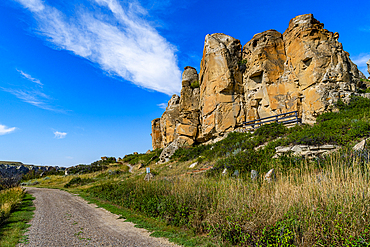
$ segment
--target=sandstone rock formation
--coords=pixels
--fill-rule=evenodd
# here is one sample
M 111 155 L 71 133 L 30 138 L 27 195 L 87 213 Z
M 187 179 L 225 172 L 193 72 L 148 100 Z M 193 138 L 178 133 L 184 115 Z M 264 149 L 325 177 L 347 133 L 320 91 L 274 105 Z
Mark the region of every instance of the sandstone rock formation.
M 176 128 L 177 130 L 178 138 L 183 139 L 187 144 L 192 145 L 195 141 L 198 134 L 199 118 L 200 114 L 199 105 L 199 101 L 200 91 L 198 86 L 199 84 L 199 80 L 197 71 L 193 68 L 188 66 L 184 70 L 182 77 L 182 87 L 180 101 L 180 114 Z
M 206 35 L 200 74 L 200 100 L 201 124 L 199 138 L 201 142 L 207 140 L 216 135 L 222 134 L 226 132 L 234 129 L 238 122 L 240 125 L 245 119 L 244 108 L 242 104 L 243 100 L 243 94 L 242 75 L 238 63 L 241 59 L 241 46 L 240 41 L 224 34 L 218 34 Z
M 284 64 L 286 60 L 285 47 L 282 34 L 274 30 L 269 30 L 254 36 L 243 48 L 243 60 L 246 66 L 243 76 L 245 101 L 246 101 L 246 112 L 247 120 L 252 120 L 295 110 L 297 110 L 296 103 L 298 91 L 296 83 L 282 83 L 280 78 L 284 71 Z
M 176 139 L 176 122 L 179 117 L 180 97 L 177 95 L 173 95 L 169 101 L 166 110 L 160 119 L 160 126 L 162 143 L 161 146 L 164 147 L 168 146 L 168 145 Z
M 348 98 L 350 94 L 354 92 L 361 83 L 360 79 L 365 77 L 357 68 L 357 67 L 349 58 L 349 54 L 343 50 L 342 44 L 338 42 L 339 34 L 330 32 L 322 27 L 325 26 L 314 18 L 312 14 L 298 16 L 290 21 L 288 29 L 283 34 L 287 59 L 284 73 L 281 78 L 288 83 L 296 82 L 298 87 L 298 92 L 301 93 L 302 105 L 302 117 L 304 122 L 309 123 L 314 123 L 316 115 L 325 111 L 339 98 Z
M 179 140 L 175 146 L 206 142 L 213 139 L 220 138 L 229 132 L 242 128 L 243 122 L 297 110 L 304 123 L 313 124 L 317 115 L 331 109 L 339 98 L 346 100 L 359 88 L 366 87 L 361 80 L 366 78 L 349 58 L 349 54 L 343 50 L 342 44 L 338 42 L 339 34 L 324 29 L 324 25 L 314 18 L 312 14 L 307 14 L 292 18 L 286 31 L 282 34 L 274 30 L 269 30 L 255 35 L 243 48 L 239 40 L 224 34 L 218 33 L 206 36 L 204 46 L 203 56 L 199 76 L 194 68 L 186 67 L 183 74 L 181 96 L 173 95 L 166 110 L 160 119 L 152 120 L 152 135 L 153 149 L 169 147 L 170 143 Z M 174 150 L 171 145 L 171 151 L 162 157 L 164 162 Z M 198 81 L 201 88 L 195 87 Z
M 157 119 L 152 120 L 152 134 L 151 132 L 152 140 L 152 144 L 153 150 L 162 148 L 162 134 L 160 124 L 160 118 L 155 118 Z
M 370 58 L 369 61 L 367 63 L 368 72 L 370 75 Z

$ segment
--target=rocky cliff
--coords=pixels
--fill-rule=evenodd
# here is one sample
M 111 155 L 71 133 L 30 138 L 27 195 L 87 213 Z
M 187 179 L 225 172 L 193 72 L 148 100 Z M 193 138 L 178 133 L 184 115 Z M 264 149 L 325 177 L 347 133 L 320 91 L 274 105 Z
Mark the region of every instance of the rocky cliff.
M 313 124 L 317 115 L 331 109 L 336 101 L 340 98 L 347 100 L 358 88 L 365 87 L 360 80 L 366 78 L 349 58 L 349 54 L 343 50 L 342 44 L 338 42 L 339 34 L 324 29 L 324 25 L 314 18 L 312 14 L 298 16 L 291 20 L 286 31 L 282 34 L 274 30 L 270 30 L 257 34 L 246 44 L 242 47 L 240 41 L 227 35 L 219 33 L 206 36 L 199 75 L 193 67 L 185 67 L 182 77 L 182 84 L 181 97 L 174 95 L 169 102 L 166 110 L 160 119 L 152 120 L 152 133 L 153 149 L 169 147 L 172 142 L 178 145 L 191 145 L 195 143 L 203 143 L 222 136 L 228 132 L 236 130 L 242 127 L 243 122 L 297 110 L 304 123 Z

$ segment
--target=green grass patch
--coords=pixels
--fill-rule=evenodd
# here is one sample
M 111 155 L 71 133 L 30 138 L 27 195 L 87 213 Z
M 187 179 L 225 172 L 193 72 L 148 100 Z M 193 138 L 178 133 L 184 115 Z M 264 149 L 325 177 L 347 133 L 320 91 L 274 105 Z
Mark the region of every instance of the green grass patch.
M 94 196 L 94 195 L 87 192 L 81 192 L 80 190 L 79 195 L 87 201 L 105 209 L 113 213 L 121 216 L 125 221 L 134 223 L 136 228 L 143 228 L 151 232 L 151 236 L 156 237 L 164 237 L 169 239 L 169 241 L 178 244 L 185 246 L 205 246 L 209 247 L 216 246 L 226 246 L 219 242 L 205 237 L 198 236 L 193 232 L 189 230 L 182 227 L 177 227 L 167 224 L 165 221 L 146 216 L 139 212 L 136 212 L 130 209 L 121 206 L 109 201 Z
M 20 243 L 27 243 L 27 238 L 24 234 L 26 230 L 30 225 L 28 223 L 32 218 L 34 213 L 33 212 L 35 208 L 33 205 L 33 200 L 35 199 L 31 194 L 26 193 L 23 198 L 22 202 L 16 209 L 16 210 L 11 213 L 9 217 L 0 227 L 0 246 L 5 247 L 13 247 Z
M 143 163 L 145 167 L 146 166 L 148 165 L 152 162 L 157 162 L 162 151 L 162 149 L 157 149 L 147 154 L 129 154 L 125 156 L 122 160 L 124 162 L 126 162 L 132 165 L 138 164 L 139 163 Z
M 75 177 L 71 179 L 68 183 L 64 185 L 64 188 L 68 188 L 72 186 L 80 186 L 88 184 L 95 181 L 93 180 L 95 179 L 87 178 Z
M 1 226 L 3 222 L 7 219 L 12 211 L 14 211 L 19 204 L 22 200 L 24 194 L 24 190 L 20 187 L 14 187 L 12 188 L 6 189 L 1 191 L 0 194 L 0 226 Z

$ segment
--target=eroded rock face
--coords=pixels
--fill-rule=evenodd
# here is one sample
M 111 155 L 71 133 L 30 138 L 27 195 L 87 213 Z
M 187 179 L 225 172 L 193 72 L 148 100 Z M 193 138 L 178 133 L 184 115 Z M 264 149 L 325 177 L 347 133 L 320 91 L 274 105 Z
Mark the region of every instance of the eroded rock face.
M 152 120 L 151 125 L 152 123 L 152 134 L 151 132 L 152 140 L 152 144 L 153 150 L 162 148 L 162 135 L 160 125 L 160 118 L 155 118 L 157 119 Z
M 247 120 L 252 120 L 266 117 L 289 111 L 296 110 L 297 87 L 296 84 L 286 83 L 282 83 L 280 78 L 284 70 L 284 64 L 286 60 L 285 48 L 282 34 L 274 30 L 270 30 L 255 35 L 243 48 L 243 62 L 246 67 L 243 76 L 243 80 L 246 104 L 246 112 Z
M 298 92 L 301 93 L 302 105 L 302 121 L 311 124 L 315 122 L 315 117 L 319 114 L 327 110 L 339 98 L 348 98 L 351 93 L 361 84 L 360 78 L 364 78 L 364 75 L 358 70 L 356 65 L 349 59 L 349 54 L 343 50 L 342 44 L 338 42 L 339 34 L 331 32 L 323 28 L 325 26 L 314 18 L 312 14 L 308 14 L 295 17 L 290 21 L 288 29 L 283 34 L 287 59 L 284 72 L 280 79 L 287 83 L 296 83 L 298 87 Z
M 367 67 L 368 69 L 367 68 L 369 75 L 370 73 L 370 59 L 367 63 Z
M 314 18 L 312 14 L 308 14 L 295 17 L 290 22 L 286 31 L 282 34 L 274 30 L 270 30 L 257 34 L 242 48 L 239 40 L 224 34 L 218 33 L 206 36 L 199 77 L 195 68 L 186 67 L 183 73 L 182 82 L 181 98 L 175 95 L 171 99 L 165 112 L 159 121 L 160 134 L 158 130 L 158 122 L 152 122 L 153 149 L 166 147 L 175 140 L 179 140 L 182 145 L 191 145 L 195 143 L 211 142 L 224 137 L 228 132 L 233 131 L 241 127 L 243 122 L 275 115 L 292 111 L 298 111 L 298 115 L 302 118 L 303 123 L 314 124 L 317 115 L 331 109 L 339 98 L 345 101 L 360 87 L 365 87 L 361 80 L 366 78 L 349 58 L 349 54 L 343 50 L 342 44 L 338 42 L 339 34 L 324 29 L 324 25 Z M 198 80 L 200 88 L 190 86 Z M 370 60 L 367 65 L 370 71 Z
M 200 91 L 198 86 L 199 84 L 198 74 L 195 68 L 187 66 L 184 70 L 182 77 L 182 87 L 180 101 L 180 115 L 178 120 L 177 129 L 178 138 L 185 140 L 187 144 L 192 145 L 195 141 L 198 134 L 199 118 L 200 114 L 199 105 L 199 93 Z
M 177 135 L 176 134 L 176 122 L 179 117 L 180 111 L 179 112 L 180 104 L 180 97 L 177 95 L 173 95 L 169 101 L 166 110 L 160 119 L 160 125 L 162 140 L 162 144 L 161 146 L 162 148 L 167 146 L 176 139 Z
M 200 107 L 201 121 L 200 133 L 198 139 L 202 142 L 207 140 L 216 135 L 221 135 L 227 131 L 234 129 L 237 124 L 243 122 L 245 118 L 243 103 L 243 97 L 242 74 L 239 67 L 239 63 L 241 59 L 241 46 L 240 41 L 224 34 L 219 33 L 206 36 L 200 74 Z
M 159 159 L 158 163 L 163 164 L 161 163 L 165 163 L 169 161 L 171 156 L 175 153 L 175 151 L 181 147 L 182 147 L 187 144 L 186 143 L 183 139 L 179 138 L 178 138 L 172 142 L 166 147 L 163 150 L 159 158 Z

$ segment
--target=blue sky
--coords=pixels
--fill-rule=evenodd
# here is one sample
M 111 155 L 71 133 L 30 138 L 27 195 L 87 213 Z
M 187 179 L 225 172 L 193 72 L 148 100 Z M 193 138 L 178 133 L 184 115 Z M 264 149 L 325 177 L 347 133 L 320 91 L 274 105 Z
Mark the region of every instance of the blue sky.
M 151 148 L 151 120 L 162 115 L 164 106 L 172 94 L 180 92 L 182 68 L 192 66 L 199 70 L 203 49 L 204 37 L 208 34 L 220 32 L 241 40 L 243 46 L 257 33 L 272 29 L 284 32 L 290 20 L 297 15 L 311 13 L 330 31 L 339 32 L 344 49 L 350 53 L 352 59 L 367 76 L 366 62 L 370 57 L 370 1 L 315 1 L 223 1 L 199 1 L 195 0 L 181 1 L 164 0 L 160 1 L 146 0 L 129 1 L 109 0 L 1 0 L 0 8 L 0 160 L 11 160 L 31 164 L 68 166 L 91 163 L 103 156 L 121 157 L 134 151 L 145 152 Z

